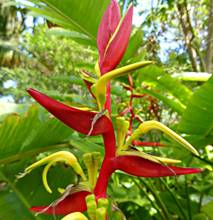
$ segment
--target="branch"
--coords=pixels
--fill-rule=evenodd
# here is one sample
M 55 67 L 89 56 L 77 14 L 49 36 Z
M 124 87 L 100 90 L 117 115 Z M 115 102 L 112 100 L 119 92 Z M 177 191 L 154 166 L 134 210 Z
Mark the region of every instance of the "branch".
M 213 50 L 213 0 L 210 0 L 209 12 L 208 27 L 207 43 L 206 47 L 207 47 L 206 49 L 205 64 L 207 72 L 211 72 L 212 70 L 212 66 Z
M 176 78 L 180 80 L 187 81 L 199 81 L 204 82 L 208 80 L 212 75 L 212 74 L 205 72 L 182 72 L 180 73 L 175 73 L 171 76 L 174 78 Z

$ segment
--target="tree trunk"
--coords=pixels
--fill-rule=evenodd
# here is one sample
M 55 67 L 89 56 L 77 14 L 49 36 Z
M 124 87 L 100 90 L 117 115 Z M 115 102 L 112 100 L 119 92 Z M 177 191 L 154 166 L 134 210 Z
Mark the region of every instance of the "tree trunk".
M 185 43 L 189 56 L 190 61 L 192 66 L 193 71 L 196 72 L 200 69 L 198 69 L 197 61 L 198 57 L 196 51 L 196 50 L 193 46 L 193 41 L 195 37 L 193 27 L 192 28 L 190 17 L 188 12 L 187 3 L 188 2 L 184 1 L 180 3 L 177 3 L 177 9 L 179 17 L 180 22 L 183 32 Z

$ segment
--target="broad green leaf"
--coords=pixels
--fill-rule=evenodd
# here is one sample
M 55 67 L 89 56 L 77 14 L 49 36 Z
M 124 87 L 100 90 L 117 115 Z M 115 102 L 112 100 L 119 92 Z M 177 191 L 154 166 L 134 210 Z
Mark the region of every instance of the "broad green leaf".
M 0 219 L 3 220 L 15 220 L 19 219 L 26 220 L 35 220 L 39 218 L 34 217 L 32 213 L 29 212 L 26 206 L 22 204 L 20 200 L 14 192 L 9 192 L 1 191 L 0 194 Z
M 206 204 L 207 205 L 202 206 L 201 211 L 205 213 L 208 217 L 208 219 L 213 219 L 213 211 L 212 213 L 213 207 L 213 201 L 210 202 Z
M 148 89 L 144 89 L 149 93 L 163 102 L 163 103 L 179 113 L 182 113 L 186 106 L 189 99 L 192 94 L 192 93 L 187 87 L 182 84 L 176 79 L 173 78 L 161 68 L 152 65 L 145 68 L 139 71 L 138 79 L 137 83 L 137 87 L 141 87 L 141 83 L 143 83 L 149 87 Z
M 23 117 L 17 114 L 10 114 L 4 119 L 0 125 L 0 163 L 6 163 L 14 161 L 30 156 L 37 154 L 37 153 L 55 149 L 65 148 L 69 146 L 68 144 L 64 144 L 64 141 L 69 138 L 72 132 L 71 129 L 64 125 L 58 120 L 54 118 L 49 116 L 49 114 L 40 114 L 37 106 L 32 106 L 29 110 Z
M 81 151 L 81 153 L 99 152 L 102 154 L 100 155 L 104 155 L 104 146 L 102 145 L 97 144 L 89 140 L 88 138 L 84 137 L 75 137 L 74 134 L 70 140 L 70 145 L 76 148 Z
M 30 205 L 17 188 L 14 187 L 14 183 L 10 180 L 0 171 L 0 181 L 5 183 L 5 187 L 1 187 L 0 194 L 0 219 L 11 220 L 21 219 L 26 220 L 35 220 L 37 219 L 33 214 L 29 212 Z
M 208 220 L 208 216 L 207 218 L 206 214 L 202 213 L 199 213 L 195 215 L 192 217 L 192 220 Z
M 213 91 L 213 77 L 211 77 L 206 83 L 197 90 L 191 98 L 188 105 L 187 104 L 187 108 L 183 114 L 179 125 L 179 130 L 182 132 L 190 135 L 203 137 L 203 139 L 210 138 L 210 141 L 212 141 L 213 132 L 213 95 L 212 97 Z
M 18 212 L 23 213 L 23 217 L 28 216 L 30 217 L 24 219 L 52 220 L 53 216 L 49 216 L 43 215 L 35 216 L 30 213 L 29 209 L 31 206 L 44 205 L 48 205 L 60 197 L 60 194 L 57 189 L 58 187 L 63 188 L 70 184 L 76 184 L 77 179 L 73 172 L 71 168 L 68 168 L 62 165 L 58 164 L 49 171 L 48 177 L 48 181 L 53 191 L 51 195 L 44 189 L 41 176 L 44 166 L 34 170 L 34 171 L 22 178 L 17 180 L 15 176 L 21 172 L 23 172 L 23 169 L 27 166 L 26 162 L 24 163 L 19 163 L 11 164 L 1 170 L 1 174 L 0 179 L 6 182 L 7 184 L 5 188 L 0 194 L 0 201 L 3 194 L 2 203 L 0 202 L 0 208 L 5 206 L 4 219 L 9 220 L 13 219 L 10 213 L 12 212 L 17 213 L 18 216 L 22 214 Z M 14 201 L 15 204 L 11 203 L 7 202 L 9 198 Z M 1 218 L 3 213 L 0 212 L 0 220 Z
M 166 94 L 158 90 L 146 89 L 145 90 L 144 88 L 140 90 L 145 94 L 148 94 L 154 97 L 159 100 L 160 100 L 167 106 L 173 110 L 180 114 L 185 110 L 185 106 L 177 99 L 173 98 L 173 100 L 171 97 L 164 95 Z
M 86 0 L 82 1 L 76 0 L 63 0 L 63 5 L 60 0 L 31 0 L 27 2 L 31 2 L 35 5 L 28 4 L 28 8 L 37 14 L 42 16 L 46 18 L 56 24 L 67 29 L 86 35 L 90 40 L 93 45 L 96 40 L 96 37 L 99 24 L 102 16 L 106 8 L 110 1 L 111 0 L 104 0 L 100 2 L 99 0 Z

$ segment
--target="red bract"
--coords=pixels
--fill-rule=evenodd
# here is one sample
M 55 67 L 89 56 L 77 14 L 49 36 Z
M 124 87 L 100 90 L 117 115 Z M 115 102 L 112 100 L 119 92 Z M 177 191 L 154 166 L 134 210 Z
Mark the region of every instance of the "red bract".
M 115 0 L 112 0 L 110 4 L 104 14 L 102 18 L 101 22 L 99 26 L 97 38 L 97 42 L 99 53 L 100 59 L 103 59 L 105 52 L 105 50 L 109 41 L 116 29 L 118 25 L 121 18 L 119 5 L 118 4 Z
M 99 53 L 99 65 L 101 74 L 104 74 L 115 68 L 121 60 L 127 47 L 131 31 L 132 25 L 133 7 L 131 5 L 123 19 L 120 18 L 120 11 L 118 3 L 114 0 L 112 0 L 103 17 L 102 18 L 98 31 L 97 42 Z
M 119 156 L 114 159 L 114 168 L 125 172 L 131 175 L 142 177 L 157 177 L 172 176 L 189 174 L 202 172 L 201 171 L 201 169 L 195 168 L 184 168 L 172 166 L 168 166 L 157 163 L 150 161 L 138 156 Z
M 68 106 L 53 99 L 33 89 L 28 89 L 28 93 L 39 103 L 50 112 L 57 118 L 70 127 L 75 130 L 79 132 L 84 134 L 88 134 L 91 128 L 93 119 L 97 113 L 88 111 L 84 111 L 79 109 Z M 91 135 L 97 135 L 105 133 L 112 129 L 112 124 L 110 120 L 105 116 L 102 116 L 102 117 L 98 119 L 93 128 Z
M 47 214 L 51 214 L 55 213 L 57 215 L 66 215 L 73 212 L 82 212 L 86 211 L 87 207 L 86 208 L 86 203 L 85 199 L 87 195 L 91 194 L 90 192 L 86 191 L 80 191 L 82 192 L 77 192 L 72 194 L 68 196 L 63 200 L 49 207 L 47 206 L 40 206 L 32 207 L 30 210 L 34 212 L 41 212 Z

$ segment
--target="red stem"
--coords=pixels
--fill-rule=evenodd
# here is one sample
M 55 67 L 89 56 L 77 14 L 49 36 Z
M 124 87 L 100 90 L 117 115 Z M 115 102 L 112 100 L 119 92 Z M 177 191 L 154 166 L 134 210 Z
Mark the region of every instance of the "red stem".
M 107 158 L 105 157 L 103 161 L 102 165 L 97 181 L 94 191 L 94 193 L 97 199 L 100 198 L 106 198 L 107 194 L 107 188 L 110 177 L 115 170 L 114 165 L 113 167 L 112 159 L 114 158 Z
M 114 133 L 114 129 L 113 128 L 108 132 L 103 134 L 103 137 L 105 149 L 105 156 L 103 161 L 102 164 L 98 178 L 94 191 L 94 195 L 95 194 L 97 198 L 104 197 L 106 197 L 106 193 L 109 179 L 114 170 L 112 166 L 111 165 L 111 158 L 114 158 L 116 153 L 116 142 Z
M 111 94 L 110 81 L 107 85 L 107 91 L 106 96 L 105 109 L 108 109 L 109 114 L 111 114 Z
M 133 120 L 135 116 L 133 108 L 133 89 L 134 87 L 133 80 L 130 74 L 128 75 L 128 79 L 130 87 L 130 92 L 131 92 L 129 104 L 130 114 L 131 114 L 129 124 L 130 124 L 129 127 L 128 131 L 128 135 L 131 135 L 132 133 L 132 128 Z
M 109 131 L 103 134 L 104 145 L 105 149 L 105 155 L 100 171 L 95 188 L 94 189 L 94 193 L 97 199 L 98 198 L 105 198 L 106 196 L 107 188 L 109 179 L 111 175 L 114 171 L 114 169 L 111 162 L 111 159 L 115 157 L 116 153 L 116 141 L 113 126 Z M 110 83 L 108 83 L 107 88 L 106 100 L 105 107 L 109 112 L 110 115 L 111 113 L 111 106 L 110 87 Z
M 114 131 L 113 126 L 112 129 L 109 131 L 103 134 L 104 145 L 105 149 L 105 158 L 110 158 L 115 157 L 116 151 L 116 143 Z

